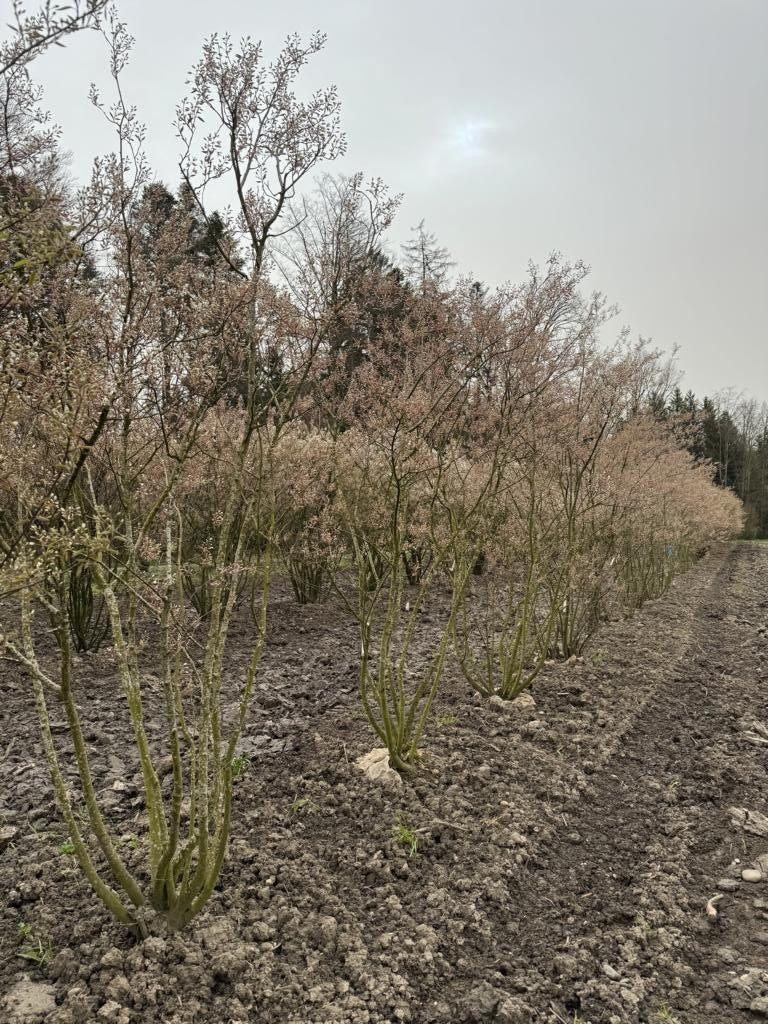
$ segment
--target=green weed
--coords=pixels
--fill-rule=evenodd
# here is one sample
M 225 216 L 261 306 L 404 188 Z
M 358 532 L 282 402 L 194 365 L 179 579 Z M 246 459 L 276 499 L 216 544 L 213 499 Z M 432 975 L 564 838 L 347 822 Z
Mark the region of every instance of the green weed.
M 589 660 L 592 667 L 598 669 L 604 665 L 607 657 L 607 652 L 601 648 L 593 650 L 589 656 Z
M 656 1020 L 666 1022 L 669 1024 L 677 1024 L 677 1019 L 669 1006 L 665 1003 L 657 1008 L 654 1015 Z
M 458 721 L 458 717 L 454 714 L 442 714 L 436 716 L 435 723 L 438 728 L 447 728 L 456 725 Z
M 648 942 L 654 934 L 654 928 L 647 920 L 642 913 L 638 913 L 635 917 L 633 923 L 633 927 L 637 934 Z
M 316 812 L 318 809 L 317 805 L 308 797 L 301 797 L 295 796 L 290 807 L 291 814 L 298 814 L 302 812 L 309 814 Z
M 399 816 L 393 831 L 394 837 L 398 844 L 405 847 L 409 856 L 413 856 L 417 853 L 420 843 L 420 838 L 417 831 L 413 827 L 408 824 L 404 818 Z
M 53 955 L 53 946 L 50 937 L 37 935 L 29 924 L 21 923 L 18 928 L 20 936 L 27 943 L 19 949 L 17 956 L 32 962 L 42 969 L 46 967 Z
M 232 773 L 232 779 L 235 780 L 246 774 L 250 770 L 251 764 L 251 759 L 244 755 L 239 755 L 232 759 L 231 765 Z

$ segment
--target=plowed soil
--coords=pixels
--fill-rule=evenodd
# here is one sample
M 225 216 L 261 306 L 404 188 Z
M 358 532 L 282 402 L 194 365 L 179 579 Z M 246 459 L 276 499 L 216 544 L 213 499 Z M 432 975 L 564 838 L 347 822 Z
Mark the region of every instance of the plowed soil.
M 52 799 L 27 682 L 21 669 L 5 662 L 0 680 L 0 836 L 0 937 L 0 1021 L 57 1024 L 265 1024 L 505 1022 L 555 1024 L 716 1024 L 768 1020 L 768 819 L 768 665 L 768 545 L 736 544 L 712 553 L 632 618 L 605 624 L 582 661 L 550 666 L 535 684 L 536 709 L 503 708 L 480 699 L 449 669 L 416 778 L 394 789 L 367 780 L 353 762 L 374 744 L 357 705 L 357 637 L 346 613 L 332 603 L 302 608 L 277 593 L 264 672 L 241 752 L 250 762 L 237 782 L 232 846 L 221 883 L 208 908 L 185 933 L 137 941 L 110 920 L 80 878 Z M 142 811 L 136 771 L 108 649 L 79 660 L 79 686 L 99 788 L 128 860 L 141 861 Z M 424 615 L 419 643 L 426 657 L 441 610 L 439 599 Z M 251 628 L 245 616 L 238 628 L 230 673 L 239 673 Z M 34 940 L 52 953 L 43 969 L 18 954 Z M 397 840 L 398 820 L 415 830 L 419 845 L 412 854 Z M 147 708 L 160 707 L 157 679 L 147 676 Z

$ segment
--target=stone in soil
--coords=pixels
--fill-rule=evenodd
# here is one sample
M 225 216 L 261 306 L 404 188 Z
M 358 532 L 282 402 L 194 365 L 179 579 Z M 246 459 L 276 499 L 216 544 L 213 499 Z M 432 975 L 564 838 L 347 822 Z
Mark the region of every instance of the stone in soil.
M 757 869 L 748 868 L 741 871 L 741 877 L 744 881 L 752 883 L 758 883 L 763 880 L 763 875 L 761 871 Z
M 403 781 L 399 773 L 390 766 L 388 748 L 377 748 L 355 760 L 356 766 L 371 780 L 390 787 L 402 787 Z

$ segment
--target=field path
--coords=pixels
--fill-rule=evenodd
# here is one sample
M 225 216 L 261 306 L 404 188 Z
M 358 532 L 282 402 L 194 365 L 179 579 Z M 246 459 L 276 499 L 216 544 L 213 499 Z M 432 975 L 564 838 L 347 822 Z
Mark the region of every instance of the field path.
M 768 679 L 768 546 L 735 545 L 698 600 L 680 652 L 612 753 L 592 776 L 589 790 L 563 809 L 563 823 L 539 849 L 535 862 L 518 878 L 518 967 L 536 972 L 542 981 L 529 1004 L 541 1020 L 619 1024 L 630 1019 L 698 1024 L 768 1018 L 768 856 L 762 883 L 740 881 L 740 874 L 757 856 L 768 855 L 768 840 L 736 830 L 730 823 L 729 807 L 764 808 L 768 789 Z M 731 876 L 720 901 L 716 920 L 703 913 L 708 899 L 719 892 L 718 881 Z

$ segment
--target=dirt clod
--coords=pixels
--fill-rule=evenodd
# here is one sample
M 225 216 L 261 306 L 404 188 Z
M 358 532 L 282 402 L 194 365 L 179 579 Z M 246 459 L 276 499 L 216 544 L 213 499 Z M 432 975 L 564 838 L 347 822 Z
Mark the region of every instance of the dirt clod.
M 7 991 L 4 1001 L 5 1007 L 9 1014 L 9 1020 L 20 1022 L 38 1018 L 55 1009 L 55 988 L 49 983 L 31 980 L 28 976 L 24 975 Z
M 0 827 L 0 853 L 2 853 L 11 843 L 15 841 L 20 831 L 16 828 L 11 826 Z
M 761 837 L 768 837 L 768 816 L 758 811 L 745 808 L 733 807 L 730 810 L 732 823 L 737 827 L 750 834 Z
M 489 705 L 493 707 L 507 712 L 520 713 L 533 713 L 536 709 L 536 701 L 531 693 L 524 691 L 511 700 L 507 700 L 498 695 L 494 695 L 489 698 Z

